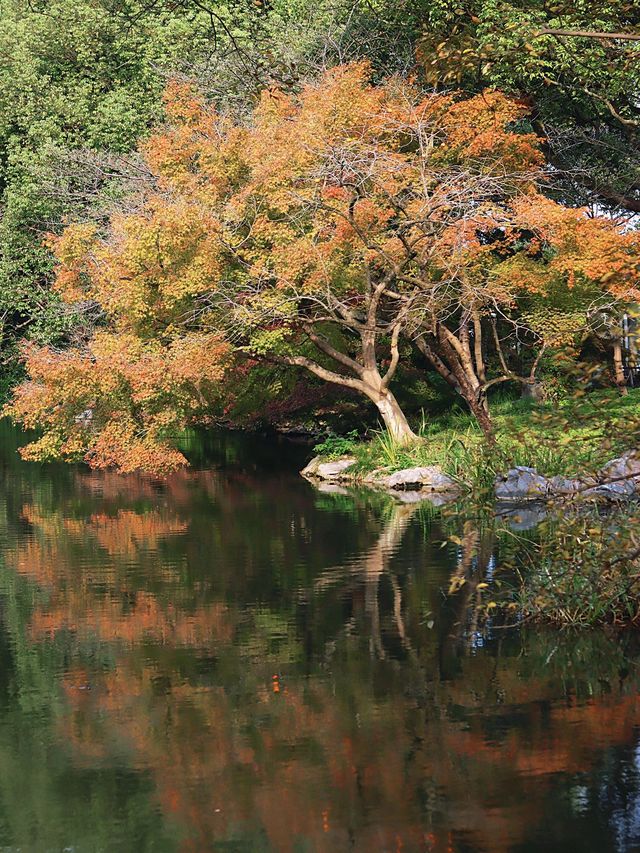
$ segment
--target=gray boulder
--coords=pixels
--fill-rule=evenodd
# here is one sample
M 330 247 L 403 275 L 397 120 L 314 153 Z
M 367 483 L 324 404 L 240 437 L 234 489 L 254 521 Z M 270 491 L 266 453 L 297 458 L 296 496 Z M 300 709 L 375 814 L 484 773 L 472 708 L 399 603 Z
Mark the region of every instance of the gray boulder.
M 550 495 L 574 495 L 585 489 L 588 484 L 579 479 L 573 479 L 564 477 L 559 474 L 548 479 L 548 486 Z
M 623 500 L 633 497 L 637 492 L 637 487 L 633 480 L 625 480 L 621 481 L 605 482 L 584 491 L 584 496 L 588 498 L 594 498 L 592 497 L 603 498 L 609 500 Z
M 550 482 L 533 468 L 519 466 L 508 471 L 505 475 L 497 477 L 495 483 L 495 491 L 497 499 L 505 502 L 518 501 L 540 500 L 546 498 L 550 491 Z
M 452 478 L 445 474 L 436 465 L 404 469 L 391 474 L 386 480 L 386 486 L 391 489 L 398 490 L 408 490 L 413 491 L 422 489 L 434 492 L 458 492 L 461 488 Z
M 302 476 L 311 479 L 318 479 L 327 482 L 340 482 L 351 477 L 344 477 L 344 472 L 354 465 L 356 461 L 354 458 L 343 458 L 335 461 L 327 462 L 323 462 L 321 457 L 314 457 L 309 463 L 301 472 Z
M 598 473 L 596 477 L 588 476 L 573 479 L 560 476 L 548 478 L 541 475 L 533 468 L 522 466 L 510 470 L 503 476 L 496 478 L 495 489 L 497 499 L 506 503 L 514 503 L 541 500 L 550 497 L 582 497 L 609 501 L 629 499 L 640 494 L 640 455 L 634 450 L 607 463 Z
M 620 457 L 614 459 L 605 464 L 598 474 L 598 479 L 604 482 L 612 482 L 612 481 L 629 483 L 633 484 L 634 489 L 640 488 L 640 457 L 635 451 L 631 451 Z
M 584 496 L 592 498 L 599 498 L 607 500 L 623 500 L 635 497 L 640 493 L 640 458 L 636 451 L 630 451 L 622 456 L 614 459 L 605 464 L 597 474 L 597 481 L 589 488 L 584 491 Z

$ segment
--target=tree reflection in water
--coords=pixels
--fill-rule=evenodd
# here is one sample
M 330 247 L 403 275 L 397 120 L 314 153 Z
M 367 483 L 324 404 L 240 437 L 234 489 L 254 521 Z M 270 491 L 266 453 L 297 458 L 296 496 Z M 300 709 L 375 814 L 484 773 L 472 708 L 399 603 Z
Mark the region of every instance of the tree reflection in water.
M 319 494 L 293 476 L 226 464 L 222 467 L 180 473 L 166 482 L 46 468 L 35 478 L 27 465 L 8 472 L 4 484 L 2 593 L 4 690 L 0 724 L 0 789 L 6 805 L 0 835 L 3 845 L 30 843 L 33 849 L 75 844 L 81 849 L 123 849 L 135 837 L 137 849 L 317 851 L 628 850 L 640 842 L 638 674 L 633 640 L 610 641 L 601 634 L 490 630 L 478 620 L 481 587 L 501 559 L 491 531 L 466 518 L 443 518 L 430 506 L 392 504 L 384 498 Z M 19 772 L 40 783 L 11 788 Z M 452 531 L 458 543 L 441 547 Z

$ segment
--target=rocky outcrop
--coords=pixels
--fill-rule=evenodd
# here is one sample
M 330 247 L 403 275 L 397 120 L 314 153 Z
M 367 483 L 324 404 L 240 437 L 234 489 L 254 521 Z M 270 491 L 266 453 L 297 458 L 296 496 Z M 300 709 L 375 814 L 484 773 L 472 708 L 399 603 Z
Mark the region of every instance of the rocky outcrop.
M 350 457 L 347 457 L 333 461 L 323 461 L 322 457 L 318 457 L 313 458 L 301 472 L 301 475 L 308 479 L 317 480 L 327 483 L 338 483 L 353 480 L 353 476 L 349 475 L 345 476 L 345 472 L 355 464 L 356 460 Z
M 460 492 L 460 487 L 452 478 L 447 475 L 437 466 L 424 466 L 400 470 L 382 479 L 383 484 L 388 488 L 396 490 L 407 490 L 412 491 L 426 489 L 432 492 Z
M 598 477 L 599 483 L 594 490 L 615 497 L 631 497 L 640 494 L 640 455 L 634 451 L 626 454 L 607 463 L 600 471 Z
M 359 483 L 403 494 L 407 498 L 406 503 L 418 499 L 416 495 L 426 493 L 454 497 L 462 491 L 460 485 L 436 466 L 422 466 L 405 469 L 390 474 L 382 470 L 377 470 L 362 476 L 351 470 L 356 462 L 351 456 L 330 462 L 323 462 L 321 457 L 316 457 L 300 472 L 305 478 L 326 484 Z
M 610 461 L 594 476 L 570 478 L 561 476 L 545 477 L 531 467 L 518 466 L 495 479 L 495 494 L 498 502 L 507 505 L 541 502 L 551 499 L 583 498 L 604 501 L 616 501 L 640 497 L 640 454 L 633 451 Z M 357 461 L 351 456 L 332 461 L 323 461 L 322 457 L 314 457 L 301 473 L 306 478 L 325 487 L 344 485 L 365 485 L 388 491 L 407 503 L 423 499 L 427 495 L 438 504 L 446 503 L 462 493 L 463 487 L 436 466 L 418 466 L 390 473 L 381 468 L 364 475 L 354 470 Z
M 497 477 L 495 483 L 495 489 L 497 500 L 507 502 L 529 500 L 540 500 L 547 497 L 549 490 L 549 481 L 533 468 L 519 466 L 510 470 L 503 476 Z
M 640 456 L 633 451 L 609 462 L 593 476 L 572 479 L 560 476 L 548 478 L 541 475 L 533 468 L 519 466 L 496 478 L 495 491 L 498 501 L 508 503 L 533 502 L 554 498 L 580 497 L 608 501 L 624 500 L 640 496 Z

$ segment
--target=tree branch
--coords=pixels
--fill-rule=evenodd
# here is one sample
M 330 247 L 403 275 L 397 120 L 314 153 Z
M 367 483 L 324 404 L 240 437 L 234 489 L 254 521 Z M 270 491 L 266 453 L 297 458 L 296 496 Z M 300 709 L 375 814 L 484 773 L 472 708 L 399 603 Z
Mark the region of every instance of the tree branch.
M 429 345 L 423 336 L 415 338 L 416 346 L 433 366 L 440 375 L 460 394 L 460 388 L 457 379 L 452 371 L 448 369 L 443 361 Z
M 323 353 L 352 371 L 357 375 L 361 375 L 363 369 L 361 365 L 357 362 L 331 345 L 327 339 L 313 331 L 312 325 L 304 324 L 303 327 L 306 334 L 316 347 Z
M 537 38 L 549 35 L 563 37 L 592 38 L 596 39 L 615 40 L 640 41 L 640 34 L 617 32 L 610 33 L 598 31 L 580 30 L 568 30 L 552 28 L 544 28 L 532 36 L 532 38 Z
M 273 356 L 274 361 L 293 366 L 303 367 L 320 378 L 330 382 L 357 390 L 366 394 L 366 386 L 361 380 L 343 375 L 327 369 L 318 364 L 311 359 L 301 356 Z

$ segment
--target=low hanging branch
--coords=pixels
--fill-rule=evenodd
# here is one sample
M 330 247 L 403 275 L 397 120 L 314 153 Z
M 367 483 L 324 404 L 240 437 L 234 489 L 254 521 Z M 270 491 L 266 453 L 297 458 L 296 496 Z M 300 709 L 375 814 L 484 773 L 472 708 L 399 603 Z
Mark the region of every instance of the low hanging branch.
M 584 30 L 570 30 L 551 28 L 543 28 L 532 37 L 537 38 L 547 35 L 551 35 L 560 37 L 581 38 L 586 38 L 610 40 L 640 41 L 640 34 L 619 32 L 610 33 L 604 32 Z

